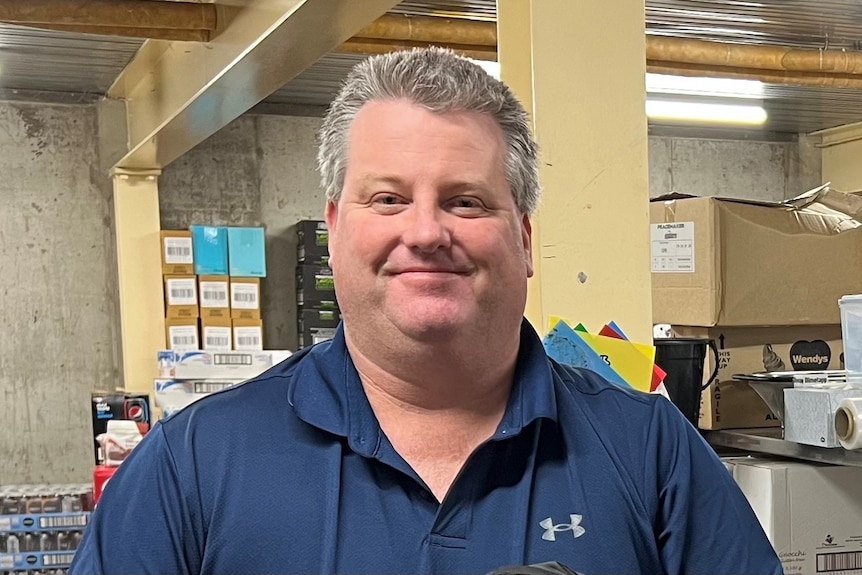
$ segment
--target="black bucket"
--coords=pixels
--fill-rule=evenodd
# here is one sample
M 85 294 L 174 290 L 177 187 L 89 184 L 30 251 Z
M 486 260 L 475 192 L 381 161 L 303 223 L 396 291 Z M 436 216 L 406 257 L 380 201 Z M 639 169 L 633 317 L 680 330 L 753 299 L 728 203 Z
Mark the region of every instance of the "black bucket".
M 655 362 L 667 374 L 663 382 L 671 400 L 688 420 L 697 428 L 698 424 L 701 398 L 701 393 L 717 375 L 719 361 L 718 352 L 714 341 L 710 339 L 684 338 L 670 338 L 666 339 L 654 339 L 656 349 Z M 715 367 L 710 377 L 704 383 L 703 374 L 707 346 L 713 351 L 715 358 Z

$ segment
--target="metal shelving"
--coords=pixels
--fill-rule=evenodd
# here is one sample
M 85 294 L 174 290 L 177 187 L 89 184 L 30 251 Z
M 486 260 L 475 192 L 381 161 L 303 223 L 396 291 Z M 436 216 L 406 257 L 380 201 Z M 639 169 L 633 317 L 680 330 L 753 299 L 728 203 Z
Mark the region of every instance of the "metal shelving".
M 841 448 L 825 448 L 805 445 L 784 440 L 782 428 L 753 428 L 755 429 L 702 430 L 703 437 L 713 446 L 774 455 L 829 464 L 862 467 L 862 450 L 852 451 Z

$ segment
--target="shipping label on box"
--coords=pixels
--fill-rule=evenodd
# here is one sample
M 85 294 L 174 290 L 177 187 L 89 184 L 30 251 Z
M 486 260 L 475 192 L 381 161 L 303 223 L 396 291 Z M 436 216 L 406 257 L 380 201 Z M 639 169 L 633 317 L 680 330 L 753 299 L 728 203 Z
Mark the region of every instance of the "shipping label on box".
M 206 317 L 201 319 L 201 329 L 202 349 L 208 351 L 229 351 L 233 349 L 232 324 L 230 318 L 218 318 Z
M 229 276 L 199 276 L 198 279 L 200 298 L 200 308 L 218 308 L 229 309 L 230 305 L 229 296 Z
M 168 349 L 181 352 L 200 349 L 200 341 L 198 335 L 198 322 L 197 318 L 166 318 L 165 323 Z
M 653 275 L 652 279 L 653 323 L 697 326 L 779 326 L 840 324 L 837 300 L 841 295 L 858 293 L 862 278 L 862 228 L 856 220 L 840 211 L 862 214 L 862 198 L 829 190 L 821 190 L 811 199 L 774 204 L 715 198 L 676 197 L 671 199 L 659 198 L 650 203 Z M 687 259 L 691 255 L 693 259 L 689 268 Z
M 797 371 L 843 369 L 842 355 L 841 328 L 837 325 L 822 326 L 803 326 L 764 328 L 724 327 L 707 328 L 684 326 L 672 326 L 676 336 L 714 339 L 719 353 L 719 367 L 716 379 L 702 394 L 699 427 L 705 429 L 751 428 L 780 426 L 780 422 L 763 400 L 747 382 L 734 380 L 733 375 L 769 371 Z M 703 384 L 714 369 L 714 358 L 711 350 L 707 350 Z
M 199 314 L 196 279 L 194 276 L 164 276 L 165 291 L 166 317 L 171 318 L 197 318 Z
M 231 317 L 234 319 L 260 319 L 260 278 L 240 278 L 230 277 Z
M 193 251 L 191 235 L 190 231 L 180 230 L 162 230 L 160 234 L 162 265 L 162 271 L 163 275 L 190 275 L 194 274 L 194 268 Z
M 233 329 L 234 349 L 238 351 L 255 351 L 263 349 L 263 323 L 261 319 L 233 319 Z

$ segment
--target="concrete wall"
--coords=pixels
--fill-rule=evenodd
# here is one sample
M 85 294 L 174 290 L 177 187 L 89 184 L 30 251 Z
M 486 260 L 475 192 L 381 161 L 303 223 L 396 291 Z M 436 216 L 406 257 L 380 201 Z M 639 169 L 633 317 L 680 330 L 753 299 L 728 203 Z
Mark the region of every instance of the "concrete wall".
M 0 323 L 4 332 L 0 339 L 0 483 L 86 481 L 91 474 L 92 456 L 88 399 L 91 390 L 117 386 L 116 277 L 111 231 L 112 211 L 107 180 L 96 173 L 96 116 L 94 107 L 0 103 L 0 236 Z
M 117 293 L 110 184 L 97 167 L 95 107 L 0 102 L 0 275 L 0 321 L 5 333 L 0 338 L 0 483 L 89 481 L 92 464 L 89 394 L 94 389 L 110 389 L 119 382 Z M 314 167 L 315 135 L 321 121 L 317 118 L 246 116 L 236 121 L 167 168 L 160 179 L 162 228 L 184 228 L 193 223 L 267 226 L 268 277 L 262 282 L 266 345 L 272 348 L 295 348 L 295 240 L 291 226 L 300 219 L 321 218 L 324 202 Z M 811 162 L 798 144 L 688 140 L 654 137 L 650 139 L 651 192 L 655 195 L 672 189 L 695 193 L 738 193 L 778 200 L 819 182 L 819 162 Z
M 821 181 L 820 150 L 814 147 L 812 140 L 804 136 L 793 142 L 769 142 L 687 138 L 663 136 L 650 136 L 649 144 L 650 193 L 652 197 L 674 192 L 703 196 L 718 196 L 775 201 L 790 198 L 819 185 Z

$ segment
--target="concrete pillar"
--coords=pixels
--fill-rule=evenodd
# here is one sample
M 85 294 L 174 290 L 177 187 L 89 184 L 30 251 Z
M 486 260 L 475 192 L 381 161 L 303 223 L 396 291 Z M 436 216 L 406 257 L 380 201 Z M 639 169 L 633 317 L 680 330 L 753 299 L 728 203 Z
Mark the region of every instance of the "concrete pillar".
M 115 216 L 123 370 L 123 382 L 126 390 L 138 393 L 152 393 L 153 378 L 157 376 L 156 350 L 165 349 L 164 305 L 159 234 L 160 227 L 158 185 L 159 170 L 131 171 L 117 169 L 112 172 Z
M 647 152 L 647 124 L 644 107 L 645 47 L 643 2 L 598 3 L 587 0 L 498 0 L 501 69 L 504 79 L 513 79 L 519 96 L 526 94 L 527 76 L 522 60 L 530 53 L 533 119 L 541 151 L 541 177 L 546 192 L 534 226 L 539 232 L 534 238 L 539 257 L 538 275 L 531 286 L 531 297 L 539 298 L 540 322 L 544 332 L 551 314 L 582 322 L 591 330 L 598 330 L 604 323 L 615 319 L 632 339 L 649 343 L 652 338 Z M 529 27 L 530 34 L 506 33 L 513 26 Z

